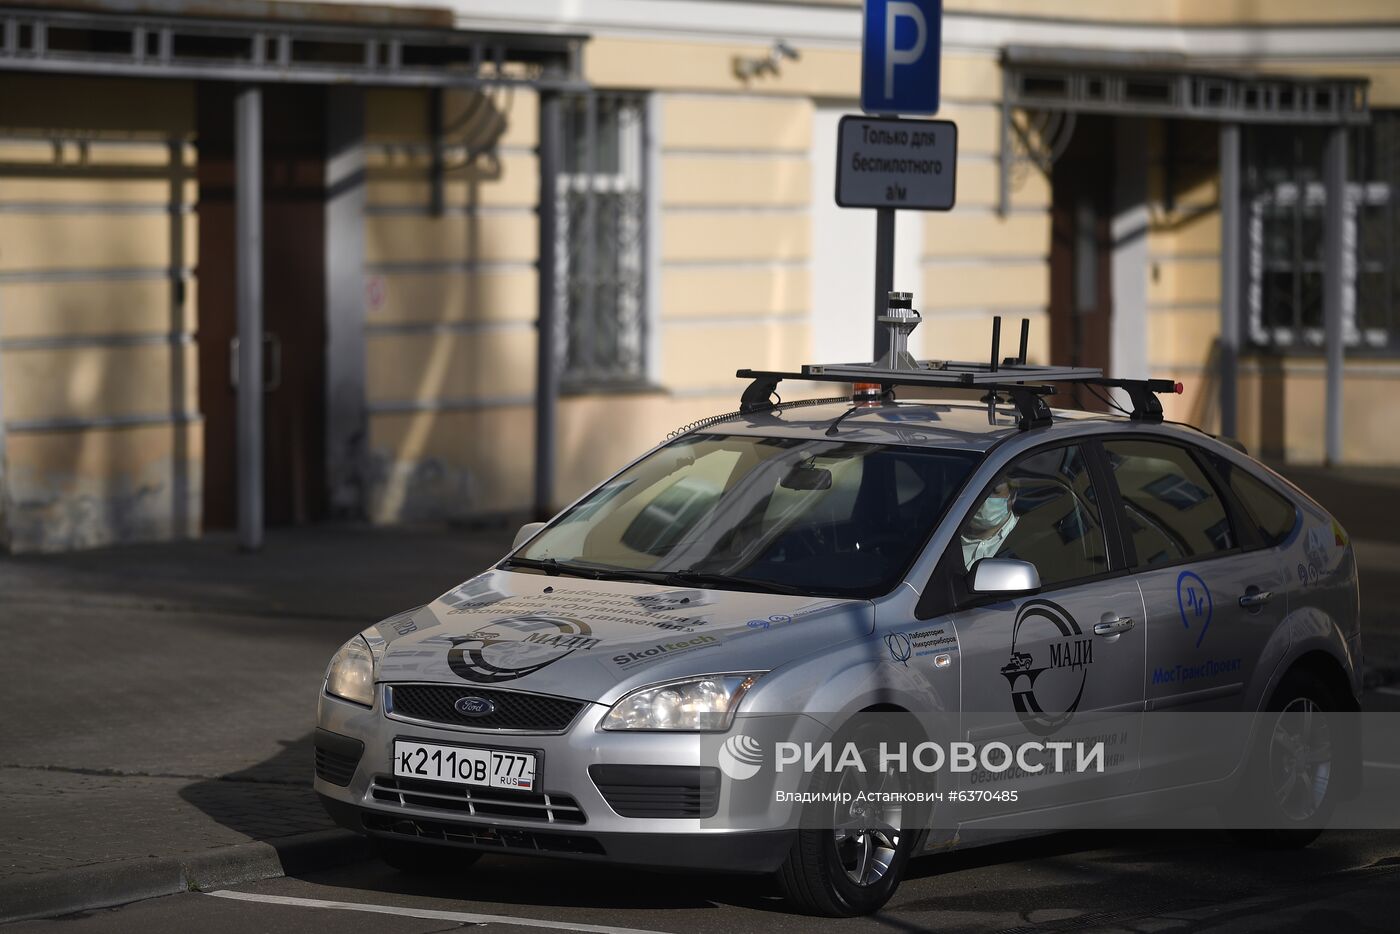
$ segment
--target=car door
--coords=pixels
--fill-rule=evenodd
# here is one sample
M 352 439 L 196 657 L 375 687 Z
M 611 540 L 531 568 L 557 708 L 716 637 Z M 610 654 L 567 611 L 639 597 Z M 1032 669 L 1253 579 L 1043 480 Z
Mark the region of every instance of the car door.
M 1155 714 L 1240 712 L 1245 685 L 1250 681 L 1267 640 L 1286 612 L 1284 564 L 1267 548 L 1259 548 L 1258 534 L 1200 449 L 1187 443 L 1152 436 L 1123 436 L 1103 441 L 1129 558 L 1144 596 L 1147 627 L 1146 707 Z M 1240 719 L 1148 716 L 1142 766 L 1144 787 L 1167 787 L 1222 777 L 1234 768 L 1243 737 L 1230 740 Z
M 961 788 L 974 791 L 1015 790 L 1016 800 L 980 802 L 970 816 L 1090 803 L 1130 790 L 1137 766 L 1137 733 L 1105 728 L 1104 716 L 1136 713 L 1142 709 L 1144 652 L 1143 607 L 1137 585 L 1122 572 L 1122 557 L 1101 513 L 1103 476 L 1089 446 L 1073 443 L 1038 448 L 1017 458 L 992 481 L 961 525 L 937 571 L 953 593 L 954 621 L 961 652 L 963 738 L 975 743 L 1068 742 L 1105 742 L 1105 771 L 1055 776 L 973 771 L 961 776 Z M 979 560 L 991 557 L 1020 559 L 1035 564 L 1043 585 L 1039 593 L 1016 599 L 980 600 L 966 589 L 966 579 Z

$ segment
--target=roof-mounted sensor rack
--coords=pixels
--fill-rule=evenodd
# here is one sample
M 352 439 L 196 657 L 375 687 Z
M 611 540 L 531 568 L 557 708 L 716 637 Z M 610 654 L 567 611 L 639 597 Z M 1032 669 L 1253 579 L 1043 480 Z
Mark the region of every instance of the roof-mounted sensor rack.
M 989 362 L 915 361 L 905 350 L 908 335 L 920 321 L 907 293 L 891 293 L 889 313 L 877 319 L 890 329 L 889 353 L 877 364 L 809 364 L 794 372 L 740 369 L 735 376 L 752 381 L 742 394 L 740 409 L 745 414 L 773 408 L 772 396 L 781 380 L 878 384 L 887 397 L 897 385 L 985 390 L 990 415 L 994 413 L 999 396 L 1007 396 L 1018 411 L 1018 427 L 1024 430 L 1049 425 L 1054 421 L 1046 397 L 1058 391 L 1057 384 L 1074 384 L 1124 389 L 1132 403 L 1131 419 L 1144 422 L 1161 422 L 1164 414 L 1157 393 L 1182 393 L 1181 383 L 1164 379 L 1115 379 L 1104 377 L 1099 368 L 1027 364 L 1029 319 L 1022 319 L 1018 356 L 1000 359 L 1001 317 L 994 317 Z

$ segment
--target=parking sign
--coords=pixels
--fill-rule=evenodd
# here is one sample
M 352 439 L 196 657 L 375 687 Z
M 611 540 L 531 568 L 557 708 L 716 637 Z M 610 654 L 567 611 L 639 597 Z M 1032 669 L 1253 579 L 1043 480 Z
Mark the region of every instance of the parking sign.
M 941 43 L 941 0 L 865 0 L 862 70 L 861 107 L 865 112 L 875 114 L 934 114 L 938 111 Z

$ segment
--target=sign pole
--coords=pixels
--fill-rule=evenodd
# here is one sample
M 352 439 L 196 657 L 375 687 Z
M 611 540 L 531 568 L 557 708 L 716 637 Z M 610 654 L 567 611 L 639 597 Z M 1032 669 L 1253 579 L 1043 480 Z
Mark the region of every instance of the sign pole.
M 895 209 L 891 207 L 878 207 L 876 211 L 876 239 L 874 305 L 874 319 L 878 318 L 885 314 L 889 291 L 893 290 L 895 251 Z M 882 360 L 889 349 L 889 337 L 887 329 L 875 323 L 872 360 Z
M 896 209 L 950 210 L 955 202 L 957 126 L 946 121 L 900 121 L 899 114 L 934 115 L 939 110 L 942 14 L 943 0 L 863 0 L 861 79 L 861 109 L 871 117 L 843 117 L 838 128 L 836 203 L 842 207 L 876 208 L 876 231 L 874 319 L 886 314 L 889 294 L 894 288 Z M 883 360 L 889 352 L 889 332 L 875 322 L 872 360 Z

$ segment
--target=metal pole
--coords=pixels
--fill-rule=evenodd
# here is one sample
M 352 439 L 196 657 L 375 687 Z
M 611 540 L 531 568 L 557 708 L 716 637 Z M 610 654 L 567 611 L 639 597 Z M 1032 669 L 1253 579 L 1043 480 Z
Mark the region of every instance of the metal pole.
M 877 319 L 885 313 L 888 301 L 888 293 L 893 290 L 893 282 L 895 255 L 895 208 L 876 208 L 876 240 L 874 306 L 874 318 Z M 873 354 L 872 360 L 879 361 L 889 352 L 889 336 L 885 328 L 876 323 L 874 329 Z
M 558 179 L 562 163 L 562 101 L 558 94 L 548 93 L 541 96 L 539 108 L 539 212 L 536 424 L 533 517 L 542 521 L 552 516 L 556 444 L 555 438 L 559 384 L 556 313 L 558 309 L 557 278 Z
M 1326 362 L 1325 431 L 1325 461 L 1330 466 L 1338 465 L 1342 460 L 1344 333 L 1343 320 L 1346 195 L 1347 173 L 1347 130 L 1340 125 L 1330 129 L 1324 160 L 1326 207 L 1324 227 L 1324 320 Z
M 235 99 L 236 221 L 236 296 L 239 349 L 237 360 L 237 420 L 238 534 L 241 549 L 256 550 L 262 546 L 264 517 L 263 458 L 262 290 L 263 286 L 262 249 L 262 103 L 260 87 L 251 86 L 240 89 Z
M 1219 378 L 1220 430 L 1222 435 L 1233 438 L 1238 432 L 1237 412 L 1238 404 L 1237 375 L 1240 332 L 1241 268 L 1241 132 L 1239 124 L 1221 125 L 1219 139 L 1221 235 L 1221 301 Z

